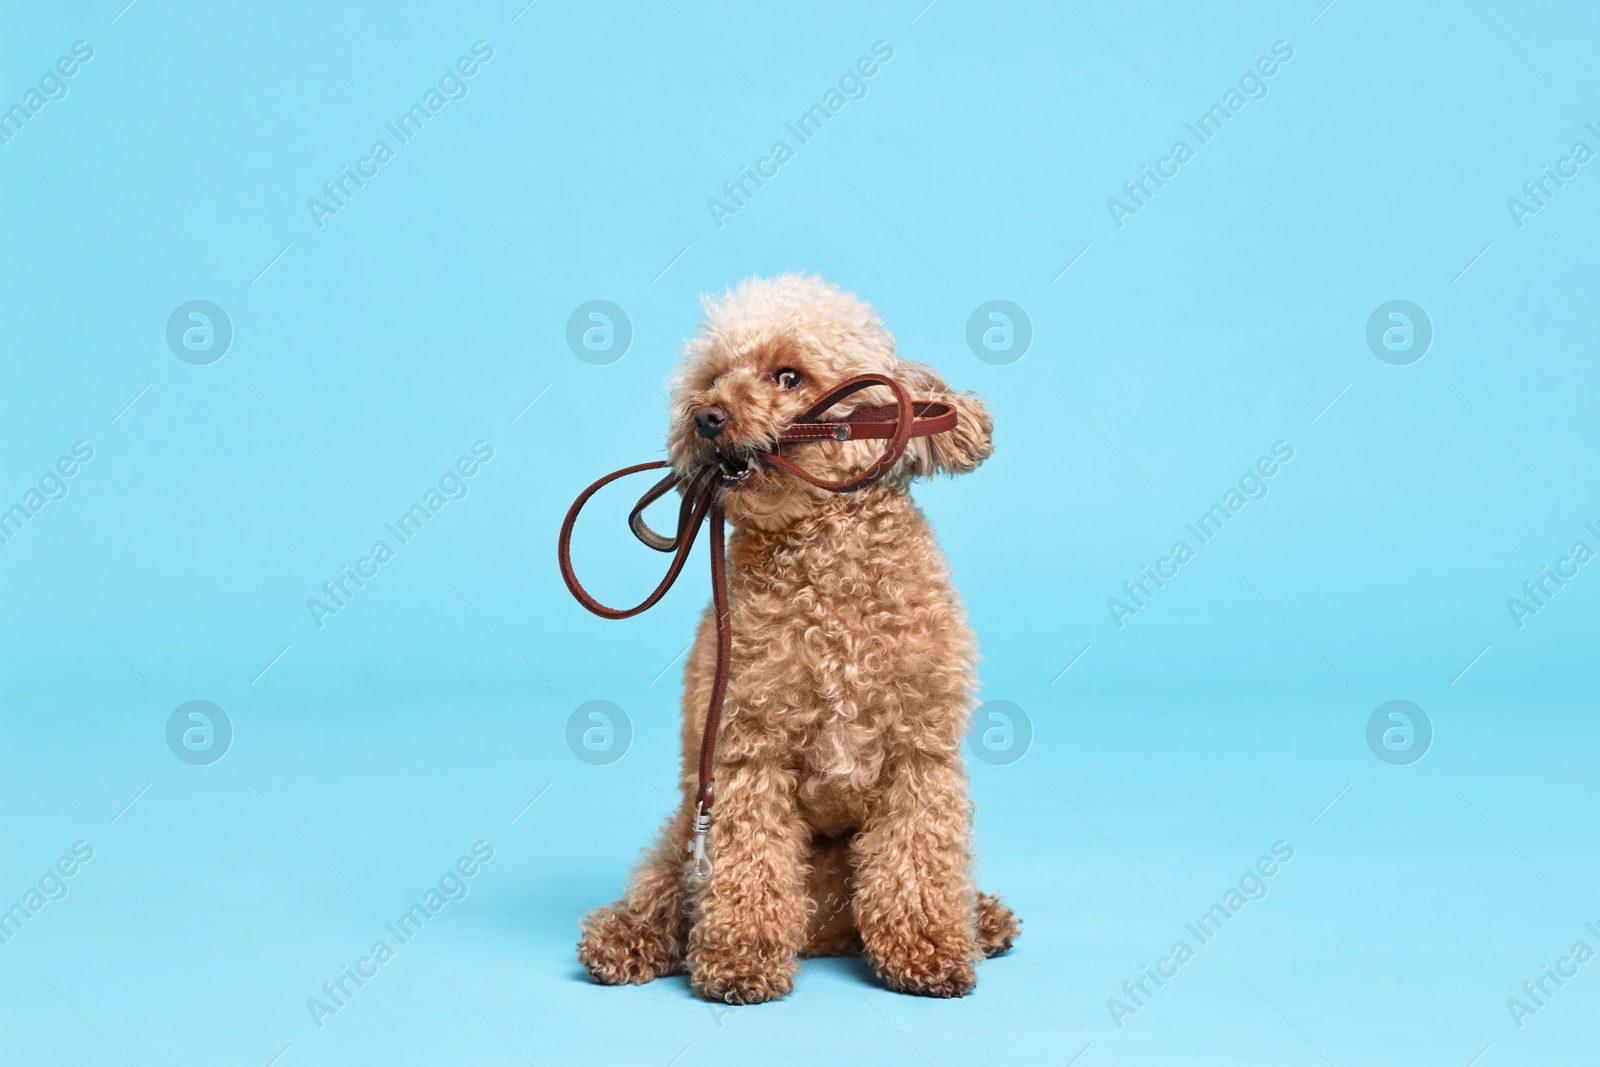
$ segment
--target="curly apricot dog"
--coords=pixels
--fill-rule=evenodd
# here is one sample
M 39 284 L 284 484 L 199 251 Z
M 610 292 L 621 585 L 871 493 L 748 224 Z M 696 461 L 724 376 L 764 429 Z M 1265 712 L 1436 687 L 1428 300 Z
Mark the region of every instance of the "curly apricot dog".
M 601 984 L 641 983 L 686 967 L 696 994 L 735 1005 L 768 1001 L 790 992 L 800 957 L 863 953 L 891 990 L 937 997 L 963 996 L 976 986 L 975 961 L 1007 951 L 1021 924 L 996 897 L 976 892 L 971 872 L 969 799 L 960 748 L 975 691 L 976 645 L 932 531 L 907 490 L 914 477 L 973 471 L 991 452 L 991 416 L 975 395 L 951 392 L 928 367 L 898 359 L 893 339 L 871 307 L 819 279 L 791 276 L 746 282 L 719 300 L 705 300 L 706 318 L 675 381 L 668 449 L 672 469 L 688 476 L 720 461 L 744 463 L 833 385 L 865 372 L 892 375 L 918 399 L 945 401 L 959 411 L 956 430 L 914 441 L 890 475 L 855 494 L 829 493 L 761 465 L 721 503 L 734 530 L 727 553 L 733 646 L 731 674 L 716 754 L 717 818 L 710 839 L 715 873 L 705 882 L 693 876 L 685 849 L 694 815 L 699 744 L 715 669 L 716 632 L 709 608 L 684 671 L 682 803 L 616 903 L 593 911 L 583 922 L 578 958 Z M 829 442 L 801 446 L 788 454 L 822 478 L 841 478 L 865 470 L 883 449 L 878 441 Z M 836 408 L 885 402 L 887 390 L 874 386 Z

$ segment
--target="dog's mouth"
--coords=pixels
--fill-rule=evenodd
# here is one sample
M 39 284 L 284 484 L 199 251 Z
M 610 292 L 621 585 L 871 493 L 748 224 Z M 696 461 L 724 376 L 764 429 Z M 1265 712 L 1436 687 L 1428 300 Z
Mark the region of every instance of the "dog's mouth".
M 715 448 L 715 469 L 723 489 L 731 489 L 745 484 L 756 473 L 756 469 L 752 464 L 753 457 L 750 451 L 719 446 Z

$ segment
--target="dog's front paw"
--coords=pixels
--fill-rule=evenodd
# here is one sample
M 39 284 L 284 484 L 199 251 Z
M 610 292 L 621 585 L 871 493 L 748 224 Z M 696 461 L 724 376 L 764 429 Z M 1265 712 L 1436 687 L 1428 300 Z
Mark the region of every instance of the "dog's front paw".
M 965 960 L 951 960 L 929 967 L 912 970 L 899 970 L 884 968 L 882 972 L 886 985 L 896 992 L 946 999 L 962 997 L 973 990 L 977 983 L 976 973 L 971 963 Z
M 976 988 L 977 980 L 973 962 L 982 952 L 968 939 L 953 937 L 942 943 L 921 932 L 909 933 L 905 943 L 893 946 L 877 945 L 872 955 L 873 966 L 890 990 L 897 992 L 939 998 L 962 997 Z
M 792 990 L 797 966 L 796 954 L 768 944 L 697 946 L 691 950 L 688 961 L 691 986 L 696 994 L 707 999 L 738 1005 L 762 1003 L 780 998 Z
M 606 906 L 591 912 L 582 923 L 583 933 L 578 946 L 578 959 L 597 982 L 608 985 L 641 984 L 669 973 L 678 965 L 678 957 L 667 937 L 639 918 L 615 906 Z

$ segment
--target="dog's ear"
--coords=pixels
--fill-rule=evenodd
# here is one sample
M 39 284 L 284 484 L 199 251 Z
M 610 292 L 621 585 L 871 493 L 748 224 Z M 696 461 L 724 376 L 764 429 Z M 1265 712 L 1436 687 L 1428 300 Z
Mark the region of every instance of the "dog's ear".
M 977 468 L 992 452 L 992 418 L 983 402 L 972 392 L 953 392 L 933 369 L 923 364 L 901 361 L 897 377 L 909 390 L 914 400 L 943 402 L 956 408 L 958 425 L 948 432 L 911 440 L 905 459 L 912 464 L 911 477 L 931 476 L 940 471 L 952 475 L 967 473 Z

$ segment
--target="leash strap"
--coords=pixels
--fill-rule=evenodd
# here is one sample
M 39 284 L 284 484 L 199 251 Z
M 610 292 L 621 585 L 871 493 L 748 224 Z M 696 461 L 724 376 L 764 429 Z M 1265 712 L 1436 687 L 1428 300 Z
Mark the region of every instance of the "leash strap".
M 714 754 L 728 682 L 732 643 L 725 558 L 725 524 L 720 495 L 749 476 L 749 470 L 733 475 L 707 470 L 687 480 L 674 470 L 644 493 L 628 514 L 628 527 L 643 545 L 673 556 L 660 583 L 643 601 L 627 609 L 604 605 L 587 592 L 577 577 L 571 561 L 571 539 L 579 513 L 593 495 L 608 484 L 634 474 L 670 467 L 665 461 L 633 465 L 603 476 L 580 493 L 565 515 L 558 541 L 558 560 L 563 580 L 576 600 L 590 612 L 607 619 L 626 619 L 654 607 L 677 580 L 701 527 L 709 518 L 711 583 L 717 635 L 716 668 L 701 745 L 696 814 L 688 850 L 692 855 L 696 877 L 709 880 L 713 867 L 704 847 L 711 821 L 714 787 Z M 959 419 L 953 406 L 936 401 L 913 401 L 903 385 L 883 375 L 867 374 L 846 380 L 821 398 L 778 436 L 778 445 L 874 439 L 887 441 L 883 454 L 860 474 L 836 480 L 820 479 L 775 450 L 757 451 L 755 459 L 815 486 L 838 493 L 853 492 L 883 477 L 901 458 L 913 437 L 932 436 L 955 428 Z M 670 538 L 657 533 L 644 520 L 643 511 L 680 484 L 684 489 L 675 531 Z M 834 421 L 821 421 L 821 416 L 842 400 L 872 385 L 887 387 L 895 397 L 894 404 L 861 407 Z

